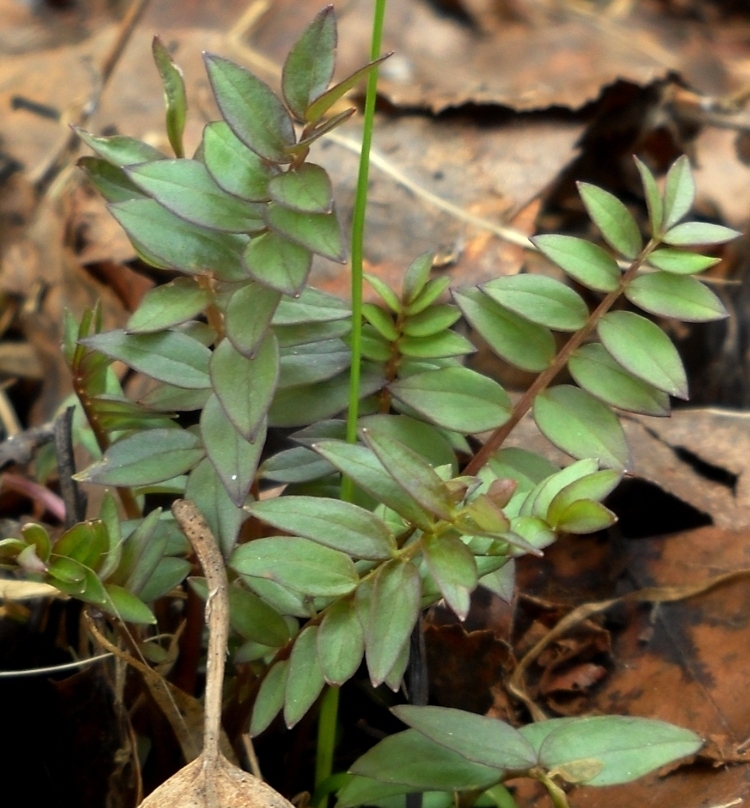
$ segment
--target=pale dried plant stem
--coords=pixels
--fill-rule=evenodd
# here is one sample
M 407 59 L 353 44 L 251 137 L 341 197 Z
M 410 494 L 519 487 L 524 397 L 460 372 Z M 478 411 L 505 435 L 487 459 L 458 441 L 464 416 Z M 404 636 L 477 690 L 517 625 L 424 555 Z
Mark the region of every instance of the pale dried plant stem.
M 208 596 L 206 604 L 206 619 L 209 629 L 207 664 L 207 677 L 204 706 L 205 719 L 203 757 L 204 765 L 211 766 L 217 764 L 220 754 L 222 699 L 225 659 L 229 630 L 229 616 L 228 583 L 222 555 L 208 525 L 195 504 L 189 500 L 176 500 L 172 506 L 172 511 L 178 524 L 193 548 L 203 569 L 207 582 Z

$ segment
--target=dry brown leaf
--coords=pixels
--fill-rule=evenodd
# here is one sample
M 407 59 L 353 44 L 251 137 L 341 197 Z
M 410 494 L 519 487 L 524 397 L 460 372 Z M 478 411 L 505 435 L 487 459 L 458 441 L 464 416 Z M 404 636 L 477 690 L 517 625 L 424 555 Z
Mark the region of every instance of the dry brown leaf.
M 229 762 L 220 750 L 222 690 L 229 625 L 228 587 L 224 562 L 215 539 L 194 503 L 188 500 L 177 500 L 172 507 L 175 518 L 196 552 L 206 577 L 209 592 L 206 607 L 209 636 L 203 749 L 200 756 L 176 773 L 149 795 L 142 803 L 143 808 L 292 808 L 291 803 L 263 782 Z

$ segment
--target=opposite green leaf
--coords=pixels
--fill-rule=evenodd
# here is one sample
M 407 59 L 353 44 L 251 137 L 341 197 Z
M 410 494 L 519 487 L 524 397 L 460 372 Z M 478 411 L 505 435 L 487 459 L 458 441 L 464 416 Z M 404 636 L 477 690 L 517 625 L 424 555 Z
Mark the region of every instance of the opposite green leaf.
M 554 279 L 545 276 L 526 274 L 500 277 L 484 285 L 482 289 L 488 296 L 506 308 L 535 323 L 558 331 L 575 331 L 581 329 L 588 318 L 589 311 L 584 301 L 574 290 Z
M 297 168 L 277 175 L 270 180 L 268 188 L 271 199 L 292 210 L 305 213 L 317 213 L 326 214 L 331 212 L 333 208 L 333 198 L 331 182 L 326 171 L 320 166 L 310 163 L 304 163 Z
M 203 456 L 204 452 L 197 437 L 191 433 L 180 429 L 157 429 L 138 432 L 115 443 L 107 450 L 103 458 L 75 476 L 77 480 L 107 485 L 128 487 L 152 484 L 170 479 L 186 472 L 198 463 Z
M 315 123 L 341 98 L 350 90 L 366 78 L 368 74 L 377 68 L 391 54 L 386 54 L 362 67 L 351 75 L 316 98 L 307 108 L 305 112 L 305 121 L 309 123 Z
M 184 496 L 195 502 L 217 540 L 225 559 L 229 556 L 235 545 L 240 527 L 246 516 L 245 512 L 233 502 L 209 458 L 204 458 L 190 473 Z
M 402 489 L 387 472 L 373 451 L 367 447 L 355 444 L 350 444 L 337 440 L 322 440 L 311 447 L 345 475 L 349 476 L 356 484 L 372 496 L 423 530 L 431 530 L 432 521 L 411 496 Z
M 598 324 L 598 334 L 604 346 L 620 365 L 634 375 L 655 387 L 679 398 L 688 399 L 687 378 L 678 352 L 665 333 L 655 323 L 631 312 L 616 311 L 605 314 Z
M 425 337 L 437 334 L 451 327 L 461 316 L 461 312 L 456 306 L 448 304 L 436 304 L 415 315 L 405 317 L 401 333 L 411 337 Z
M 538 746 L 540 762 L 545 768 L 558 770 L 562 773 L 579 760 L 599 760 L 603 765 L 599 773 L 585 781 L 588 785 L 603 786 L 629 782 L 676 759 L 693 754 L 702 746 L 702 740 L 693 732 L 658 720 L 620 716 L 596 716 L 594 717 L 558 720 L 559 724 L 550 728 L 544 727 L 548 722 L 523 727 L 521 734 L 526 735 L 532 726 L 548 733 Z M 529 737 L 533 746 L 537 744 Z
M 378 458 L 386 470 L 405 492 L 427 511 L 444 520 L 452 520 L 452 509 L 447 487 L 430 465 L 418 453 L 384 433 L 364 427 L 361 431 L 365 442 Z
M 228 193 L 250 202 L 262 202 L 269 199 L 268 186 L 269 181 L 274 175 L 274 169 L 246 146 L 237 138 L 227 124 L 222 121 L 218 121 L 209 124 L 205 127 L 203 135 L 203 158 L 208 171 L 219 186 Z
M 336 19 L 333 6 L 328 6 L 319 12 L 287 55 L 282 72 L 282 91 L 287 105 L 298 120 L 304 121 L 308 106 L 317 98 L 325 92 L 333 76 L 337 41 Z
M 244 68 L 231 61 L 212 54 L 205 54 L 206 67 L 218 106 L 224 119 L 238 138 L 261 157 L 276 163 L 287 163 L 292 160 L 288 149 L 295 144 L 295 135 L 292 121 L 282 103 L 267 85 Z
M 375 779 L 381 782 L 401 784 L 419 790 L 444 790 L 448 791 L 481 790 L 501 780 L 503 771 L 471 762 L 464 757 L 434 742 L 415 730 L 410 730 L 387 737 L 357 760 L 349 769 L 352 773 Z
M 685 216 L 692 206 L 695 196 L 695 185 L 689 161 L 686 156 L 682 155 L 673 163 L 668 172 L 666 179 L 664 195 L 664 212 L 663 229 L 668 230 Z
M 281 297 L 281 293 L 256 282 L 248 282 L 233 292 L 226 306 L 224 323 L 227 338 L 239 353 L 249 358 L 253 357 L 266 334 Z
M 637 224 L 632 215 L 622 202 L 610 193 L 594 185 L 587 183 L 577 182 L 580 195 L 591 218 L 599 228 L 605 240 L 615 249 L 631 260 L 636 258 L 643 245 L 641 234 Z
M 418 412 L 434 424 L 449 430 L 472 434 L 498 427 L 510 418 L 510 400 L 501 386 L 491 379 L 466 368 L 443 368 L 416 374 L 390 384 L 389 389 L 393 396 Z
M 355 674 L 361 662 L 365 649 L 364 632 L 352 599 L 342 599 L 333 604 L 327 611 L 318 631 L 317 640 L 318 659 L 325 679 L 331 685 L 340 686 Z
M 347 345 L 342 340 L 325 340 L 284 349 L 281 356 L 279 388 L 313 384 L 331 379 L 350 367 L 351 361 L 351 354 Z
M 612 406 L 629 411 L 654 416 L 667 416 L 670 410 L 669 396 L 662 391 L 633 376 L 614 360 L 600 343 L 591 343 L 581 347 L 568 359 L 568 369 L 578 385 L 599 399 Z
M 470 605 L 470 595 L 477 586 L 477 566 L 472 553 L 464 542 L 457 536 L 448 534 L 441 536 L 428 536 L 423 539 L 423 554 L 429 572 L 446 602 L 460 620 L 466 620 Z
M 129 333 L 150 333 L 164 330 L 192 319 L 202 312 L 212 299 L 212 294 L 206 289 L 200 286 L 192 278 L 178 278 L 171 282 L 155 287 L 145 294 L 137 309 L 129 319 L 125 329 Z
M 303 630 L 295 641 L 290 657 L 285 691 L 284 708 L 284 719 L 288 728 L 294 726 L 310 709 L 325 685 L 325 681 L 317 653 L 317 626 L 312 626 Z
M 269 330 L 251 360 L 237 351 L 229 340 L 223 340 L 212 353 L 209 365 L 209 370 L 212 386 L 216 395 L 235 429 L 248 441 L 254 441 L 256 433 L 264 420 L 274 394 L 279 373 L 279 356 L 278 347 L 274 334 Z
M 729 315 L 720 299 L 702 283 L 692 277 L 665 272 L 655 272 L 641 275 L 626 287 L 625 295 L 632 303 L 649 312 L 660 316 L 676 318 L 688 322 L 703 322 L 725 319 Z
M 169 140 L 176 157 L 181 158 L 185 156 L 182 141 L 187 112 L 187 100 L 184 80 L 181 69 L 174 63 L 168 50 L 159 37 L 155 36 L 152 42 L 152 53 L 164 87 L 166 111 L 166 129 Z
M 80 158 L 77 162 L 77 166 L 82 169 L 90 181 L 108 203 L 118 203 L 136 199 L 147 199 L 146 195 L 130 180 L 122 169 L 101 158 L 86 156 Z
M 259 578 L 269 580 L 311 597 L 337 597 L 351 593 L 357 587 L 358 577 L 353 563 L 347 555 L 307 539 L 294 537 L 269 537 L 255 540 L 237 547 L 230 560 L 230 566 L 248 579 Z
M 118 135 L 107 137 L 97 137 L 77 127 L 73 127 L 77 135 L 94 151 L 102 158 L 115 166 L 120 167 L 167 158 L 165 154 L 142 141 L 131 137 Z
M 660 234 L 662 227 L 663 217 L 663 208 L 662 197 L 653 174 L 645 164 L 636 156 L 634 156 L 635 163 L 640 174 L 646 198 L 649 214 L 649 218 L 652 234 L 656 237 Z
M 434 742 L 459 754 L 468 760 L 502 770 L 525 770 L 537 764 L 537 754 L 529 742 L 516 730 L 508 724 L 500 720 L 456 709 L 433 706 L 400 705 L 392 708 L 392 712 L 409 726 L 426 736 Z
M 188 223 L 151 199 L 136 199 L 109 206 L 109 210 L 125 230 L 138 250 L 144 250 L 156 259 L 156 265 L 173 268 L 188 274 L 209 274 L 226 281 L 241 280 L 247 277 L 242 265 L 241 255 L 247 243 L 247 237 L 214 232 Z
M 536 396 L 533 407 L 534 418 L 541 432 L 556 446 L 576 458 L 595 458 L 605 467 L 625 470 L 631 467 L 631 459 L 623 429 L 616 417 L 608 407 L 579 388 L 567 385 L 558 385 Z
M 250 442 L 238 433 L 215 394 L 212 394 L 208 400 L 201 414 L 200 424 L 202 437 L 206 452 L 232 501 L 238 507 L 242 506 L 250 490 L 265 441 L 266 433 L 264 420 L 256 433 L 254 442 Z
M 104 608 L 109 612 L 127 623 L 151 625 L 157 622 L 151 610 L 145 603 L 126 589 L 113 584 L 106 584 L 104 588 L 108 596 Z
M 737 231 L 721 225 L 699 222 L 686 222 L 675 226 L 663 235 L 663 241 L 668 244 L 676 246 L 683 246 L 713 244 L 721 244 L 732 240 L 742 235 Z
M 434 253 L 424 253 L 415 259 L 407 270 L 404 276 L 402 297 L 405 305 L 411 305 L 423 290 L 428 281 L 433 262 Z
M 312 264 L 312 254 L 309 249 L 294 242 L 283 236 L 273 232 L 266 232 L 252 239 L 248 245 L 243 257 L 245 267 L 251 276 L 268 288 L 292 296 L 298 296 L 304 287 Z
M 454 290 L 453 295 L 458 305 L 466 318 L 486 342 L 494 353 L 519 368 L 534 372 L 542 371 L 550 365 L 555 355 L 555 343 L 551 332 L 545 327 L 535 324 L 513 312 L 491 299 L 489 289 L 486 293 L 476 288 L 467 288 L 459 292 Z
M 533 237 L 532 241 L 543 254 L 575 280 L 594 291 L 611 292 L 618 288 L 621 275 L 617 262 L 608 252 L 599 246 L 583 239 L 569 236 L 552 234 Z
M 85 338 L 81 343 L 110 357 L 125 362 L 131 367 L 155 379 L 180 387 L 195 389 L 211 386 L 208 376 L 208 361 L 211 354 L 207 348 L 188 336 L 174 331 L 161 332 L 156 334 L 128 335 L 121 328 Z
M 255 737 L 265 730 L 280 711 L 283 705 L 289 664 L 289 660 L 282 660 L 273 665 L 264 678 L 255 700 L 249 732 L 251 736 Z
M 376 687 L 384 681 L 396 662 L 403 648 L 407 643 L 420 611 L 421 583 L 418 570 L 412 563 L 394 559 L 384 564 L 377 572 L 372 590 L 368 622 L 365 628 L 366 658 L 372 684 Z
M 332 322 L 351 319 L 351 310 L 342 300 L 330 294 L 325 293 L 311 287 L 306 287 L 298 299 L 283 299 L 279 305 L 273 320 L 274 325 L 290 326 Z
M 278 234 L 317 254 L 340 263 L 346 261 L 341 226 L 335 209 L 330 213 L 303 213 L 282 206 L 278 203 L 272 202 L 265 208 L 265 223 Z
M 668 272 L 687 275 L 699 273 L 719 263 L 722 259 L 709 256 L 701 255 L 687 251 L 669 248 L 661 248 L 650 253 L 647 260 L 650 265 Z
M 281 530 L 307 538 L 357 558 L 380 560 L 391 558 L 396 549 L 395 539 L 386 524 L 374 514 L 349 502 L 316 497 L 296 496 L 284 496 L 252 503 L 247 509 L 256 517 Z
M 127 176 L 138 186 L 171 212 L 190 223 L 216 230 L 234 233 L 253 233 L 263 228 L 263 205 L 242 200 L 228 194 L 216 183 L 203 163 L 195 160 L 160 160 L 126 168 Z

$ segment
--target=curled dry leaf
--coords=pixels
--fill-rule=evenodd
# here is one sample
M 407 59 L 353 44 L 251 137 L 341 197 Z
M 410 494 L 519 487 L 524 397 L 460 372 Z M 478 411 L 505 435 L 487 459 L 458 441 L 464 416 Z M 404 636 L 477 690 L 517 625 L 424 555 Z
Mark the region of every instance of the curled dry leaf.
M 223 559 L 210 529 L 194 503 L 189 500 L 177 500 L 172 507 L 175 518 L 197 554 L 204 571 L 209 591 L 206 607 L 209 638 L 203 751 L 200 756 L 179 771 L 148 796 L 141 804 L 142 808 L 292 808 L 291 804 L 273 789 L 255 777 L 233 765 L 220 751 L 219 746 L 223 679 L 229 624 L 229 608 L 227 582 Z

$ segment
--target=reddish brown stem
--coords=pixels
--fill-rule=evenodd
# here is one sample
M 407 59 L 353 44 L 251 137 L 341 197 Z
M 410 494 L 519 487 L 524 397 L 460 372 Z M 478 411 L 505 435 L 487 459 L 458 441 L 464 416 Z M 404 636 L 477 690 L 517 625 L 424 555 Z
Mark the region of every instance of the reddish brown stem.
M 566 364 L 571 355 L 575 352 L 594 329 L 603 315 L 609 310 L 635 276 L 656 244 L 651 240 L 621 277 L 618 287 L 606 295 L 592 313 L 584 326 L 574 334 L 558 353 L 549 368 L 541 373 L 518 401 L 509 419 L 495 431 L 464 469 L 463 473 L 467 475 L 476 475 L 491 457 L 502 445 L 512 431 L 532 406 L 537 395 L 547 388 Z

